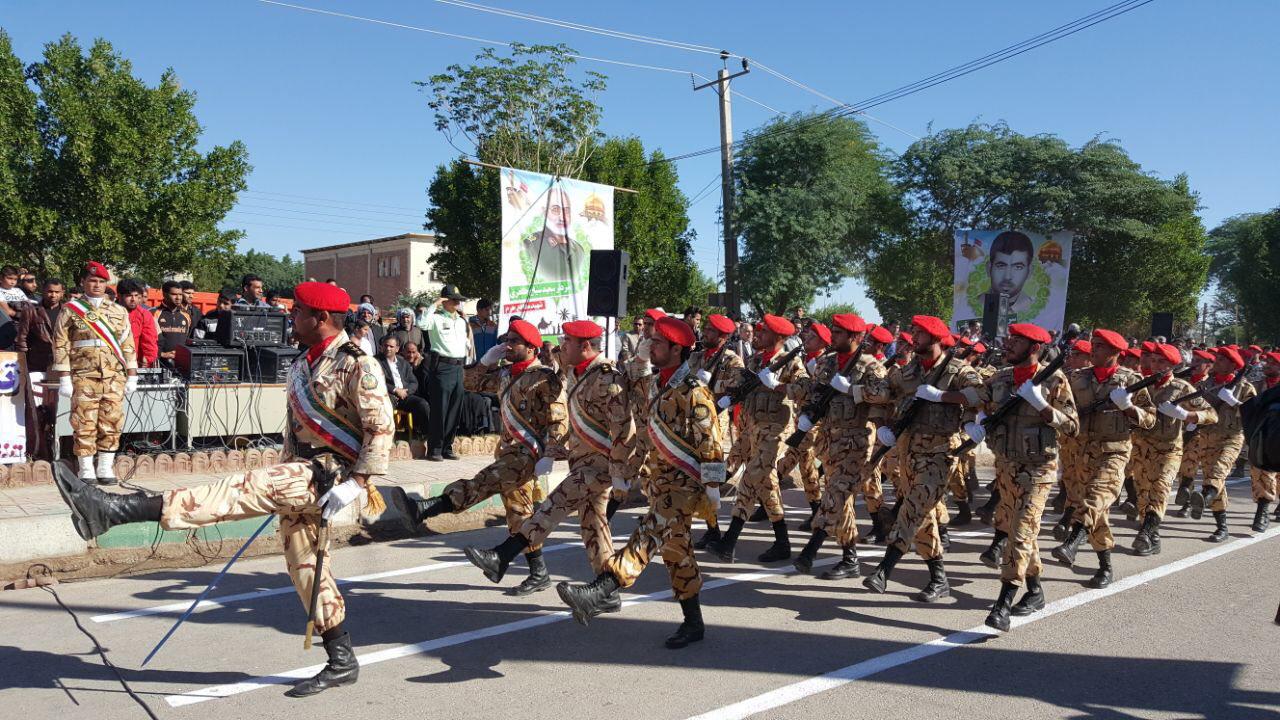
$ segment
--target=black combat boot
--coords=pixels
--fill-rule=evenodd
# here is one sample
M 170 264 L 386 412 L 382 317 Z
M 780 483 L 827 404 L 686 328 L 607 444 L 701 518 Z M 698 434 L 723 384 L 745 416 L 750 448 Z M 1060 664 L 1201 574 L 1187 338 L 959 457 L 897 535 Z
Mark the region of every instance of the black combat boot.
M 1067 495 L 1065 483 L 1060 479 L 1057 485 L 1057 492 L 1050 504 L 1050 508 L 1055 512 L 1060 513 L 1064 512 L 1066 505 Z
M 731 563 L 735 561 L 734 549 L 739 536 L 746 522 L 738 517 L 734 517 L 731 521 L 730 525 L 721 538 L 708 544 L 706 549 L 724 562 Z
M 1183 477 L 1179 479 L 1179 485 L 1177 489 L 1174 502 L 1180 506 L 1186 506 L 1189 502 L 1190 490 L 1194 481 L 1194 477 Z
M 1253 531 L 1260 533 L 1266 531 L 1269 526 L 1270 521 L 1269 508 L 1269 503 L 1264 500 L 1258 502 L 1252 526 Z
M 765 563 L 789 559 L 792 555 L 787 526 L 784 519 L 771 523 L 775 538 L 775 542 L 765 552 L 758 556 L 758 562 Z
M 606 511 L 606 520 L 612 520 L 617 511 L 623 505 L 623 500 L 617 499 L 611 497 L 607 504 Z
M 608 611 L 618 594 L 620 584 L 612 574 L 606 571 L 600 574 L 595 580 L 588 584 L 573 584 L 563 581 L 557 584 L 556 589 L 560 598 L 572 611 L 574 619 L 586 627 L 592 617 Z
M 1227 513 L 1224 511 L 1214 511 L 1213 516 L 1216 526 L 1214 531 L 1208 538 L 1209 542 L 1220 543 L 1226 540 L 1229 536 L 1227 525 Z
M 871 512 L 871 527 L 869 535 L 872 543 L 878 543 L 883 542 L 884 536 L 884 532 L 881 521 L 880 513 L 878 512 Z
M 423 521 L 434 516 L 455 511 L 452 500 L 446 496 L 439 496 L 423 499 L 410 497 L 403 487 L 393 485 L 377 487 L 389 509 L 394 509 L 409 532 L 414 532 Z
M 761 503 L 747 520 L 751 522 L 760 522 L 768 519 L 768 515 L 762 503 Z
M 860 576 L 859 562 L 855 543 L 842 548 L 842 558 L 840 562 L 822 574 L 820 579 L 833 580 L 851 578 Z
M 1159 554 L 1160 550 L 1159 530 L 1160 519 L 1155 511 L 1148 511 L 1141 526 L 1132 546 L 1135 555 L 1142 557 Z
M 1097 555 L 1099 562 L 1099 568 L 1086 584 L 1090 587 L 1097 589 L 1104 588 L 1110 585 L 1113 579 L 1110 550 L 1097 551 Z
M 1136 485 L 1132 476 L 1125 478 L 1123 485 L 1126 493 L 1124 501 L 1120 503 L 1119 510 L 1125 514 L 1128 521 L 1135 521 L 1137 517 L 1137 497 Z
M 828 535 L 826 531 L 820 529 L 814 531 L 803 549 L 793 562 L 793 565 L 797 571 L 803 574 L 807 574 L 811 572 L 813 563 L 817 554 Z
M 359 665 L 351 644 L 349 633 L 340 630 L 335 636 L 321 640 L 329 660 L 317 675 L 301 682 L 284 694 L 289 697 L 298 698 L 314 695 L 330 688 L 354 684 L 359 677 Z
M 876 544 L 882 544 L 886 542 L 886 538 L 892 527 L 896 516 L 891 509 L 883 505 L 877 511 L 876 516 L 879 526 L 873 529 L 874 534 L 873 539 Z
M 721 539 L 722 535 L 718 527 L 707 526 L 709 527 L 698 540 L 693 545 L 694 549 L 702 550 L 707 548 L 713 543 Z
M 1276 511 L 1273 519 L 1277 522 L 1280 522 L 1280 502 L 1279 504 L 1278 502 Z
M 941 546 L 944 551 L 949 551 L 951 546 L 951 541 L 949 536 L 949 532 L 946 525 L 941 524 L 937 524 L 937 528 Z
M 976 511 L 977 516 L 981 522 L 989 526 L 993 525 L 993 516 L 1000 500 L 1000 492 L 993 485 L 991 489 L 991 493 L 987 502 Z
M 1195 491 L 1191 492 L 1189 500 L 1191 518 L 1197 520 L 1201 519 L 1206 508 L 1211 506 L 1218 493 L 1215 487 L 1205 487 L 1200 491 Z
M 1029 576 L 1025 578 L 1026 591 L 1023 596 L 1010 610 L 1011 615 L 1020 617 L 1030 615 L 1044 608 L 1045 604 L 1045 597 L 1039 576 Z
M 873 574 L 862 581 L 864 586 L 882 595 L 886 590 L 888 580 L 894 568 L 904 554 L 896 545 L 891 545 L 886 548 L 884 556 Z
M 679 601 L 685 618 L 674 634 L 666 639 L 665 646 L 671 649 L 679 649 L 704 639 L 705 629 L 700 607 L 699 596 L 695 594 L 693 597 Z
M 76 532 L 85 540 L 90 540 L 115 526 L 128 523 L 160 520 L 163 507 L 163 497 L 159 495 L 151 496 L 143 492 L 123 494 L 105 492 L 81 480 L 62 463 L 53 464 L 55 482 L 62 497 L 70 509 Z
M 820 502 L 810 502 L 809 506 L 811 510 L 810 516 L 798 526 L 798 530 L 804 532 L 808 532 L 812 531 L 813 522 L 820 505 Z
M 1008 541 L 1008 534 L 1001 531 L 996 531 L 992 541 L 988 548 L 979 557 L 980 561 L 985 565 L 991 568 L 999 568 L 1005 547 Z
M 918 602 L 931 603 L 950 596 L 950 589 L 942 558 L 925 561 L 930 573 L 930 579 L 926 586 L 919 592 L 911 597 Z
M 506 592 L 509 596 L 526 596 L 550 587 L 551 581 L 541 550 L 525 554 L 529 569 L 529 575 L 518 585 Z
M 1062 544 L 1052 550 L 1052 555 L 1067 566 L 1073 567 L 1078 550 L 1086 535 L 1086 531 L 1082 523 L 1075 523 L 1071 528 Z
M 1011 606 L 1017 591 L 1017 586 L 1009 582 L 1003 582 L 998 596 L 984 623 L 987 626 L 1004 632 L 1010 630 L 1010 620 Z
M 1064 510 L 1062 515 L 1052 529 L 1052 535 L 1055 540 L 1059 542 L 1064 541 L 1069 533 L 1072 519 L 1074 512 L 1074 508 L 1069 507 Z
M 464 554 L 470 562 L 482 570 L 486 578 L 495 583 L 500 583 L 510 564 L 528 545 L 528 540 L 520 533 L 508 537 L 505 541 L 491 550 L 469 547 L 464 548 Z
M 951 527 L 960 527 L 968 525 L 972 522 L 972 514 L 970 505 L 968 501 L 957 500 L 957 507 L 958 511 L 956 516 L 952 518 L 948 524 Z

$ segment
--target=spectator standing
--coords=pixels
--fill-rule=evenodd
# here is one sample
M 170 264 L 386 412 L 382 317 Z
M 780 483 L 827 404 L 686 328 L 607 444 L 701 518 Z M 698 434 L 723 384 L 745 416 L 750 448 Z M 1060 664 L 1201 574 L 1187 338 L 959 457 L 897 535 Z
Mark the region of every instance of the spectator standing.
M 378 359 L 384 373 L 387 389 L 395 410 L 409 412 L 413 420 L 414 432 L 422 432 L 427 428 L 429 407 L 427 402 L 418 394 L 419 383 L 409 362 L 400 355 L 401 347 L 396 335 L 388 335 L 383 341 L 381 354 Z
M 170 280 L 162 285 L 162 305 L 153 311 L 158 331 L 158 357 L 171 366 L 174 359 L 177 347 L 185 344 L 187 339 L 192 336 L 196 326 L 196 322 L 188 308 L 184 307 L 184 293 L 181 283 Z
M 28 271 L 23 271 L 20 276 L 18 286 L 23 292 L 31 303 L 38 303 L 40 299 L 37 282 L 35 275 Z
M 252 274 L 248 274 L 242 277 L 242 288 L 241 296 L 235 301 L 233 305 L 261 308 L 269 308 L 270 306 L 265 299 L 265 291 L 263 282 L 259 276 Z
M 26 354 L 26 362 L 30 373 L 45 373 L 52 363 L 53 330 L 65 296 L 65 285 L 60 280 L 50 279 L 45 282 L 39 303 L 29 303 L 19 315 L 15 348 L 18 352 Z
M 701 308 L 695 306 L 691 306 L 686 308 L 683 314 L 683 321 L 690 326 L 694 333 L 695 337 L 700 340 L 701 336 L 701 326 L 703 319 L 703 312 Z
M 149 368 L 155 366 L 158 356 L 158 335 L 156 321 L 144 302 L 145 292 L 141 283 L 133 279 L 124 279 L 117 284 L 117 302 L 126 309 L 134 341 L 137 364 L 139 368 Z
M 471 331 L 474 355 L 477 359 L 482 356 L 497 343 L 498 331 L 498 324 L 493 316 L 492 301 L 485 299 L 480 299 L 476 306 L 476 315 L 469 319 Z
M 416 323 L 414 314 L 409 308 L 402 308 L 397 313 L 397 322 L 386 335 L 386 337 L 395 337 L 403 355 L 408 345 L 412 343 L 419 348 L 423 347 L 425 343 L 423 331 Z
M 754 326 L 750 322 L 743 320 L 739 320 L 737 329 L 738 333 L 738 338 L 730 348 L 735 353 L 744 360 L 754 354 Z
M 30 302 L 29 297 L 17 286 L 20 275 L 19 267 L 8 265 L 0 269 L 0 308 L 6 312 L 11 320 L 17 320 L 18 305 Z
M 180 284 L 182 295 L 182 300 L 181 305 L 188 313 L 192 320 L 192 329 L 196 327 L 203 316 L 202 312 L 196 305 L 194 301 L 194 296 L 196 288 L 193 282 L 189 280 L 182 280 Z
M 201 339 L 213 339 L 219 324 L 229 313 L 234 304 L 235 299 L 231 292 L 225 290 L 219 294 L 215 310 L 205 315 L 197 322 L 194 336 Z
M 428 394 L 430 409 L 428 432 L 428 460 L 437 461 L 457 458 L 452 448 L 464 394 L 463 373 L 469 348 L 468 321 L 459 307 L 464 298 L 454 285 L 445 285 L 440 297 L 436 300 L 422 328 L 429 341 Z

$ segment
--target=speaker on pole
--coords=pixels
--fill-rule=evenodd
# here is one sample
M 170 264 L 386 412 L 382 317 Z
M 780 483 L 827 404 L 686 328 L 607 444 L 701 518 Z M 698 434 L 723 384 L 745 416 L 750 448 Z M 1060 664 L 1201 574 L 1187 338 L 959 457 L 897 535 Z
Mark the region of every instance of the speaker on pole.
M 591 250 L 588 283 L 587 314 L 593 316 L 621 317 L 627 315 L 627 293 L 629 262 L 629 254 L 621 250 Z
M 1153 312 L 1150 337 L 1160 336 L 1164 337 L 1167 341 L 1171 340 L 1173 335 L 1174 315 L 1169 312 Z
M 994 340 L 999 335 L 1000 307 L 1000 294 L 995 292 L 988 292 L 983 295 L 982 334 L 989 340 Z

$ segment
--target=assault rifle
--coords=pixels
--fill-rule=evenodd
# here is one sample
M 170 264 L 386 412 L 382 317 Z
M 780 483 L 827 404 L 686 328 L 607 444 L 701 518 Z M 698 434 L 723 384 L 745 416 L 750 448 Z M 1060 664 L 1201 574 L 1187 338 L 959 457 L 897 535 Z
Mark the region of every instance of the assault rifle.
M 736 329 L 725 342 L 721 346 L 707 367 L 710 375 L 709 387 L 714 390 L 725 355 L 725 351 L 729 348 L 731 344 L 735 344 L 740 337 Z
M 1221 389 L 1228 388 L 1234 390 L 1255 366 L 1246 363 L 1246 366 L 1237 371 L 1228 382 L 1200 389 L 1176 398 L 1170 401 L 1174 405 L 1199 397 L 1207 397 L 1212 394 L 1216 395 Z M 1184 429 L 1182 438 L 1184 445 L 1189 442 L 1198 430 L 1198 426 L 1191 430 Z
M 1170 375 L 1181 378 L 1189 375 L 1192 371 L 1191 366 L 1179 366 L 1166 372 L 1153 374 L 1123 388 L 1127 394 L 1132 395 L 1161 382 Z M 1088 406 L 1080 409 L 1079 414 L 1081 418 L 1090 415 L 1103 407 L 1110 402 L 1109 395 L 1096 400 Z
M 743 380 L 733 391 L 725 396 L 730 398 L 729 408 L 740 403 L 752 392 L 762 385 L 758 375 L 742 369 Z M 776 359 L 766 367 L 772 372 L 776 372 L 791 362 L 804 349 L 801 343 L 781 357 Z
M 806 416 L 815 424 L 825 416 L 829 410 L 830 404 L 837 394 L 837 390 L 828 383 L 816 388 L 813 398 L 803 407 L 801 415 Z M 866 348 L 872 328 L 868 326 L 863 336 L 848 362 L 838 370 L 838 374 L 848 377 L 849 373 L 853 370 Z M 802 443 L 808 432 L 797 428 L 785 441 L 789 447 L 796 448 Z
M 904 410 L 891 429 L 896 439 L 913 424 L 915 417 L 927 401 L 916 397 Z M 925 384 L 934 385 L 939 382 L 949 363 L 957 355 L 960 348 L 951 347 L 943 356 Z M 871 458 L 871 467 L 875 467 L 890 450 L 890 446 L 881 445 L 876 448 Z

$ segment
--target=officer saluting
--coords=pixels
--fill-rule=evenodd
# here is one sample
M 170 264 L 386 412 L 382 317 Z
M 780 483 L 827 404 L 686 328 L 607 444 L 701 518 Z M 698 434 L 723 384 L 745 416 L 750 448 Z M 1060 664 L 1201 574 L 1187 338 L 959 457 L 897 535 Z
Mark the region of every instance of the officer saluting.
M 107 493 L 70 477 L 57 465 L 56 484 L 71 509 L 77 531 L 87 541 L 120 524 L 153 520 L 166 530 L 186 530 L 234 520 L 278 514 L 288 574 L 304 603 L 310 604 L 318 551 L 318 525 L 367 492 L 369 513 L 378 515 L 385 507 L 369 479 L 386 473 L 394 431 L 392 409 L 379 365 L 348 338 L 341 325 L 351 300 L 345 291 L 325 283 L 308 282 L 297 285 L 292 316 L 294 337 L 309 350 L 293 364 L 288 381 L 288 419 L 282 464 L 232 475 L 210 485 L 169 491 L 160 496 Z M 348 633 L 342 628 L 346 606 L 337 588 L 330 563 L 322 565 L 319 593 L 311 612 L 329 659 L 319 674 L 296 685 L 287 695 L 298 698 L 357 681 L 359 669 Z

